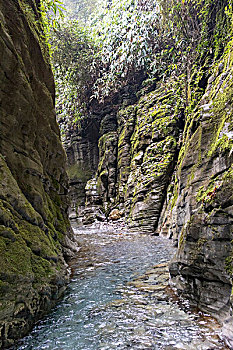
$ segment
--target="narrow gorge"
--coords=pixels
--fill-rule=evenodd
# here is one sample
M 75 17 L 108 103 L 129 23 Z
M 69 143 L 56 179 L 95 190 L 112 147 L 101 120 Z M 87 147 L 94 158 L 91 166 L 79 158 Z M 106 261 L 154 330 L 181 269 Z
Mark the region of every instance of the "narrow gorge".
M 221 320 L 226 320 L 224 327 L 226 334 L 231 333 L 232 325 L 231 311 L 232 271 L 232 169 L 232 112 L 231 89 L 232 71 L 228 54 L 213 70 L 209 76 L 204 94 L 198 104 L 185 120 L 184 115 L 184 107 L 180 101 L 181 82 L 162 83 L 153 91 L 148 93 L 143 90 L 143 95 L 136 104 L 127 106 L 119 110 L 115 117 L 104 116 L 100 124 L 98 145 L 99 149 L 99 160 L 94 177 L 87 182 L 77 178 L 80 185 L 86 186 L 86 208 L 81 208 L 84 202 L 75 202 L 71 216 L 79 221 L 79 217 L 83 215 L 83 223 L 91 223 L 103 219 L 104 215 L 111 221 L 122 217 L 132 232 L 133 231 L 171 238 L 178 247 L 176 255 L 170 265 L 170 283 L 200 308 L 214 315 Z M 68 157 L 72 168 L 76 164 L 77 169 L 82 169 L 84 165 L 89 164 L 89 169 L 95 170 L 95 165 L 88 163 L 88 159 L 95 159 L 92 151 L 96 152 L 97 141 L 94 147 L 85 147 L 85 152 L 83 157 L 82 145 L 87 135 L 77 141 L 77 137 L 74 133 L 66 144 Z M 71 191 L 73 198 L 78 198 L 72 183 L 75 178 L 75 171 L 71 183 Z M 106 120 L 109 127 L 109 119 L 113 125 L 111 131 L 105 126 Z M 107 129 L 106 133 L 100 132 Z
M 77 94 L 61 102 L 62 92 L 70 85 L 62 85 L 55 72 L 57 92 L 57 123 L 55 108 L 55 86 L 43 21 L 42 0 L 0 0 L 0 206 L 0 348 L 23 349 L 93 350 L 134 349 L 233 349 L 232 283 L 233 263 L 233 96 L 232 1 L 222 0 L 216 6 L 209 0 L 175 1 L 174 19 L 168 11 L 170 1 L 160 1 L 163 19 L 168 16 L 174 32 L 156 50 L 156 69 L 153 77 L 144 69 L 134 70 L 133 66 L 117 80 L 102 80 L 114 90 L 100 100 L 87 89 L 97 86 L 100 92 L 103 84 L 82 76 L 80 66 L 74 69 L 78 81 L 84 81 L 83 90 L 86 99 L 79 105 Z M 125 12 L 134 6 L 145 15 L 158 5 L 146 7 L 147 1 L 126 2 Z M 72 36 L 58 35 L 63 31 L 58 27 L 54 31 L 69 47 L 68 56 L 78 54 L 73 47 Z M 80 28 L 80 38 L 74 37 L 84 52 L 90 45 L 93 58 L 96 53 Z M 100 79 L 112 72 L 111 63 L 100 62 L 97 54 L 95 64 L 101 67 Z M 211 331 L 202 328 L 203 322 L 210 324 Z M 30 333 L 34 324 L 43 317 L 42 322 Z M 81 117 L 74 117 L 75 103 Z M 57 38 L 54 57 L 60 44 Z M 90 65 L 89 60 L 84 68 L 86 74 Z M 63 75 L 71 70 L 64 65 Z M 184 13 L 184 22 L 176 15 Z M 58 71 L 58 64 L 53 62 L 53 69 Z M 117 61 L 121 54 L 121 50 L 114 56 Z M 98 28 L 96 38 L 102 37 Z M 20 344 L 16 342 L 29 334 Z M 65 52 L 62 48 L 61 56 L 64 60 Z M 129 45 L 135 41 L 131 35 Z M 185 52 L 187 41 L 190 45 Z M 109 41 L 108 48 L 114 45 Z

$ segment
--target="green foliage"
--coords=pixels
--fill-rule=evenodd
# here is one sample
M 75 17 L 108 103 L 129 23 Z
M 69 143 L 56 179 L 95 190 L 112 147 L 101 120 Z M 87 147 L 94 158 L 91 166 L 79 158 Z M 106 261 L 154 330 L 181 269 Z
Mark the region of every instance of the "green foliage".
M 158 8 L 153 1 L 149 1 L 145 2 L 128 0 L 113 0 L 111 6 L 104 5 L 94 20 L 93 32 L 98 43 L 103 65 L 100 78 L 96 81 L 94 95 L 96 98 L 109 95 L 112 90 L 117 91 L 123 85 L 134 78 L 135 74 L 150 70 L 153 57 L 153 52 L 159 47 L 159 43 L 157 39 L 159 35 L 159 29 Z
M 113 91 L 118 91 L 121 86 L 133 80 L 137 73 L 151 78 L 164 79 L 171 75 L 176 76 L 185 73 L 189 80 L 192 66 L 196 63 L 200 68 L 207 56 L 218 58 L 229 40 L 231 35 L 230 26 L 230 21 L 226 13 L 225 8 L 230 11 L 229 1 L 225 0 L 221 1 L 216 4 L 211 0 L 161 0 L 157 2 L 152 0 L 145 1 L 135 0 L 113 0 L 109 6 L 105 4 L 97 16 L 93 31 L 98 41 L 103 67 L 100 78 L 96 81 L 94 95 L 97 98 L 108 96 Z M 195 61 L 200 57 L 199 64 Z
M 51 47 L 50 40 L 52 31 L 59 26 L 59 22 L 63 15 L 63 9 L 61 1 L 57 0 L 46 0 L 36 1 L 19 0 L 19 5 L 26 18 L 27 18 L 27 22 L 30 27 L 31 31 L 40 43 L 44 59 L 50 62 L 51 54 Z
M 53 48 L 53 53 L 52 57 L 57 91 L 57 113 L 60 120 L 66 119 L 71 124 L 77 124 L 87 112 L 87 105 L 92 93 L 92 87 L 96 79 L 97 47 L 88 30 L 81 25 L 77 20 L 71 20 L 60 23 L 59 29 L 53 32 L 51 43 Z
M 41 0 L 39 9 L 40 11 L 40 20 L 39 20 L 43 30 L 44 39 L 48 47 L 50 55 L 51 57 L 52 50 L 51 52 L 52 48 L 50 41 L 51 37 L 51 33 L 59 27 L 59 22 L 64 16 L 64 10 L 63 3 L 59 0 Z
M 209 0 L 176 0 L 172 1 L 166 0 L 160 0 L 164 15 L 164 17 L 170 19 L 169 24 L 174 34 L 179 40 L 183 40 L 189 45 L 188 49 L 190 50 L 197 49 L 198 53 L 204 54 L 208 51 L 212 54 L 215 50 L 218 54 L 219 46 L 223 48 L 230 37 L 231 33 L 229 30 L 229 17 L 226 12 L 230 11 L 232 0 L 224 0 L 216 2 Z
M 155 82 L 159 80 L 164 80 L 171 76 L 176 81 L 181 75 L 187 83 L 185 87 L 187 104 L 192 100 L 196 104 L 202 95 L 205 88 L 208 69 L 220 56 L 231 38 L 232 0 L 223 0 L 216 3 L 211 0 L 123 0 L 103 1 L 94 17 L 97 1 L 64 0 L 73 10 L 73 14 L 80 19 L 64 22 L 55 30 L 52 42 L 54 53 L 53 58 L 58 95 L 57 101 L 58 113 L 61 118 L 68 118 L 71 123 L 77 123 L 82 117 L 88 113 L 91 106 L 109 99 L 124 86 L 130 84 L 136 84 L 140 77 Z M 50 5 L 53 1 L 46 0 Z M 81 26 L 85 21 L 85 28 Z
M 151 0 L 147 2 L 126 0 L 114 1 L 110 5 L 105 1 L 95 18 L 89 21 L 89 26 L 82 27 L 79 21 L 75 20 L 63 22 L 55 33 L 52 41 L 54 54 L 53 58 L 58 95 L 57 102 L 57 108 L 60 119 L 65 118 L 76 123 L 86 114 L 89 106 L 97 101 L 103 101 L 107 96 L 111 96 L 123 86 L 133 81 L 137 81 L 138 76 L 145 76 L 150 73 L 152 78 L 164 69 L 163 60 L 158 58 L 167 53 L 167 60 L 171 61 L 174 54 L 167 39 L 162 34 L 159 19 L 158 6 Z
M 79 21 L 86 25 L 87 23 L 88 25 L 89 17 L 92 15 L 96 8 L 98 4 L 98 0 L 63 0 L 64 6 L 66 7 L 67 11 L 67 15 L 70 20 L 74 19 Z
M 55 15 L 56 16 L 57 14 L 62 15 L 62 11 L 64 10 L 63 3 L 62 1 L 58 0 L 42 0 L 40 3 L 40 7 L 42 14 L 42 16 L 46 15 L 49 17 Z M 48 15 L 49 13 L 49 16 Z

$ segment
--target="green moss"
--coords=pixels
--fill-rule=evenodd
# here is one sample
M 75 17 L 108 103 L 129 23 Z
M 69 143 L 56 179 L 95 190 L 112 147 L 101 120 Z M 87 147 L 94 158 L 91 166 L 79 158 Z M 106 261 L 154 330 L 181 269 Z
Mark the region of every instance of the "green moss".
M 175 185 L 173 190 L 173 194 L 171 200 L 171 210 L 174 208 L 178 198 L 178 183 L 176 179 Z
M 48 38 L 45 33 L 45 31 L 46 31 L 42 22 L 42 16 L 36 18 L 36 16 L 32 8 L 29 3 L 25 0 L 19 0 L 19 5 L 25 17 L 30 28 L 31 33 L 33 34 L 36 40 L 40 45 L 41 51 L 43 55 L 44 60 L 49 63 L 50 62 L 50 58 L 49 47 Z
M 215 178 L 214 180 L 210 181 L 207 187 L 201 186 L 198 191 L 196 198 L 197 202 L 210 202 L 213 200 L 217 190 L 218 190 L 219 186 L 218 180 L 217 182 Z
M 208 184 L 205 186 L 201 186 L 198 191 L 196 197 L 197 202 L 209 203 L 215 201 L 215 197 L 217 196 L 219 190 L 222 189 L 227 190 L 229 185 L 229 191 L 232 191 L 233 170 L 231 166 L 231 168 L 227 170 L 222 174 L 221 173 L 218 177 L 214 176 L 210 178 Z
M 230 180 L 230 183 L 233 179 L 233 165 L 231 165 L 231 167 L 224 173 L 223 177 L 223 181 L 225 182 L 229 182 Z
M 2 278 L 3 284 L 0 285 L 0 292 L 8 288 L 9 290 L 9 285 L 17 287 L 17 282 L 21 277 L 26 278 L 28 282 L 33 280 L 33 283 L 37 283 L 48 282 L 56 272 L 60 266 L 59 259 L 57 260 L 58 255 L 56 246 L 51 236 L 51 230 L 47 235 L 38 227 L 33 225 L 14 216 L 15 222 L 15 228 L 17 225 L 17 234 L 11 229 L 2 225 L 0 227 L 0 267 L 1 265 L 0 282 Z
M 52 183 L 54 187 L 54 189 L 58 192 L 60 189 L 60 185 L 58 181 L 53 177 L 51 177 Z
M 201 200 L 204 198 L 203 195 L 205 191 L 204 186 L 201 186 L 198 191 L 196 198 L 197 202 L 203 201 Z
M 195 244 L 195 248 L 194 246 L 193 249 L 190 253 L 190 258 L 192 261 L 192 263 L 194 263 L 196 259 L 197 260 L 205 245 L 208 245 L 208 240 L 206 238 L 202 237 L 201 236 Z
M 99 140 L 99 149 L 104 149 L 104 147 L 108 141 L 111 143 L 116 140 L 116 132 L 111 132 L 104 134 Z
M 47 280 L 52 278 L 53 275 L 55 275 L 55 270 L 53 266 L 52 266 L 50 262 L 43 258 L 32 254 L 31 257 L 31 262 L 32 270 L 34 274 L 34 284 L 36 283 L 40 283 L 43 281 L 47 281 Z
M 31 254 L 31 250 L 26 246 L 25 242 L 21 237 L 17 237 L 17 239 L 13 242 L 9 239 L 4 237 L 0 237 L 0 258 L 1 274 L 4 274 L 6 279 L 6 276 L 10 276 L 14 275 L 18 277 L 20 275 L 24 275 L 24 276 L 32 274 L 32 270 L 30 262 Z
M 41 230 L 37 227 L 32 226 L 24 222 L 23 225 L 20 225 L 20 233 L 25 242 L 27 242 L 27 246 L 31 248 L 33 250 L 37 250 L 42 257 L 49 256 L 53 256 L 55 253 L 55 246 L 53 241 L 50 237 L 46 235 L 44 231 Z
M 209 241 L 205 238 L 203 237 L 200 237 L 197 242 L 196 247 L 196 253 L 199 253 L 202 249 L 206 242 L 207 242 Z
M 68 219 L 61 212 L 61 208 L 60 203 L 57 203 L 52 200 L 50 196 L 46 193 L 46 201 L 47 205 L 46 210 L 46 214 L 48 218 L 48 222 L 50 223 L 50 227 L 52 231 L 52 236 L 57 234 L 60 233 L 64 235 L 67 231 L 70 225 Z
M 124 188 L 124 195 L 130 197 L 131 204 L 129 206 L 130 215 L 132 215 L 134 205 L 140 200 L 150 207 L 152 199 L 155 195 L 154 187 L 156 183 L 161 181 L 161 185 L 166 191 L 166 186 L 173 168 L 175 160 L 177 148 L 177 142 L 179 135 L 179 119 L 181 115 L 181 108 L 183 108 L 182 93 L 178 83 L 171 81 L 166 84 L 164 84 L 154 91 L 141 98 L 137 106 L 137 111 L 134 132 L 131 138 L 131 153 L 130 175 L 128 182 Z M 158 194 L 162 197 L 164 193 Z
M 76 163 L 72 165 L 67 168 L 67 172 L 68 176 L 71 181 L 79 180 L 83 182 L 87 182 L 90 178 L 91 180 L 92 173 L 90 169 L 89 168 L 85 168 Z
M 126 127 L 125 127 L 122 132 L 121 132 L 119 137 L 118 140 L 118 147 L 120 148 L 124 143 L 126 132 Z
M 227 137 L 229 136 L 225 135 L 224 133 L 222 137 L 220 137 L 220 133 L 222 130 L 224 125 L 225 119 L 223 118 L 222 122 L 221 122 L 216 131 L 212 140 L 212 142 L 208 150 L 207 156 L 210 157 L 214 156 L 217 152 L 225 153 L 226 151 L 230 152 L 233 146 L 233 140 Z
M 186 235 L 185 228 L 183 227 L 179 237 L 179 249 L 183 249 L 184 248 L 185 240 Z
M 231 255 L 229 258 L 228 256 L 225 260 L 225 268 L 227 272 L 229 275 L 233 275 L 233 258 Z
M 125 140 L 128 136 L 129 130 L 132 129 L 133 129 L 135 120 L 136 106 L 132 105 L 133 106 L 129 106 L 125 109 L 119 111 L 118 114 L 118 125 L 119 123 L 118 132 L 119 136 L 118 137 L 118 146 L 119 152 L 121 151 L 121 147 L 124 146 Z

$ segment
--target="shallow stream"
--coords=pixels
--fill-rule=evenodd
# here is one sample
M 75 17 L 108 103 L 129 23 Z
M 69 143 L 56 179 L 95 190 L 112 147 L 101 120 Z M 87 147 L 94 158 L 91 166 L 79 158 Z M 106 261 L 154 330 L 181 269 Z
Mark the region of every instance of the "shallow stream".
M 164 274 L 156 275 L 153 269 L 154 265 L 161 264 L 163 270 L 166 262 L 170 260 L 175 251 L 171 244 L 171 241 L 157 237 L 130 233 L 112 226 L 102 226 L 90 228 L 78 228 L 74 229 L 81 247 L 78 258 L 72 265 L 73 272 L 71 281 L 63 299 L 46 318 L 36 325 L 30 335 L 24 338 L 17 349 L 22 350 L 112 350 L 116 349 L 149 350 L 155 349 L 160 350 L 185 349 L 196 350 L 229 349 L 218 337 L 219 327 L 215 320 L 199 312 L 194 312 L 185 300 L 181 302 L 176 299 L 169 288 L 163 285 L 166 278 Z M 148 281 L 154 282 L 146 286 Z M 149 270 L 148 274 L 144 275 Z

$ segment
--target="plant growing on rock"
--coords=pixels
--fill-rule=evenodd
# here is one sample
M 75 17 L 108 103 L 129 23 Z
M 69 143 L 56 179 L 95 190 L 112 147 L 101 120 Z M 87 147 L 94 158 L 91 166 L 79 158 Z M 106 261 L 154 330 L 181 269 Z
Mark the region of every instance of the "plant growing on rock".
M 98 3 L 98 11 L 87 0 L 82 5 L 82 10 L 85 14 L 85 19 L 74 20 L 64 21 L 54 33 L 52 43 L 54 53 L 53 58 L 58 95 L 58 114 L 64 119 L 67 115 L 69 120 L 76 124 L 80 118 L 88 114 L 92 106 L 111 99 L 122 87 L 148 79 L 153 82 L 166 79 L 171 76 L 175 80 L 183 75 L 186 84 L 185 89 L 187 102 L 191 100 L 191 93 L 193 94 L 192 99 L 196 104 L 206 87 L 208 76 L 208 67 L 218 58 L 230 36 L 228 32 L 230 20 L 231 1 L 224 0 L 215 4 L 209 0 L 115 0 L 111 1 L 105 0 L 102 4 Z M 81 6 L 80 0 L 74 2 L 77 6 Z M 81 25 L 86 22 L 85 28 Z M 91 14 L 87 19 L 87 14 Z
M 50 40 L 52 29 L 54 30 L 59 26 L 59 22 L 64 16 L 64 9 L 62 1 L 58 0 L 42 0 L 39 2 L 40 8 L 39 6 L 40 14 L 40 22 L 42 25 L 43 30 L 47 45 L 48 45 L 49 49 L 51 49 L 51 45 Z

